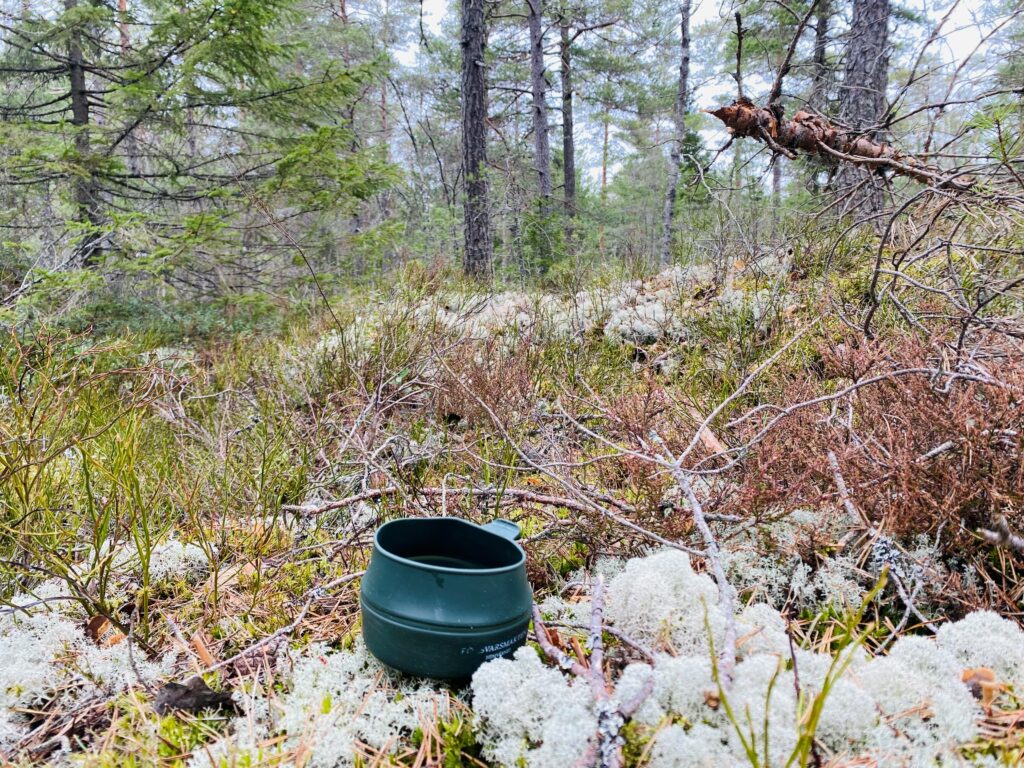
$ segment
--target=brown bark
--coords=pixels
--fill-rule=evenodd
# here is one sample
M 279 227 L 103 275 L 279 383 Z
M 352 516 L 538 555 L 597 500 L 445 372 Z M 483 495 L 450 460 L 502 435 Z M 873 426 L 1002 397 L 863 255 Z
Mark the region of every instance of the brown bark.
M 602 203 L 606 201 L 607 193 L 608 174 L 610 139 L 610 124 L 611 116 L 606 112 L 602 117 L 603 128 L 602 149 L 601 176 L 601 185 L 600 190 Z
M 118 24 L 121 56 L 127 66 L 128 58 L 131 51 L 131 40 L 129 26 L 128 0 L 118 0 Z M 127 159 L 127 164 L 131 173 L 137 176 L 143 172 L 139 159 L 139 152 L 136 137 L 136 128 L 130 128 L 123 142 Z
M 381 126 L 380 145 L 383 155 L 384 162 L 391 163 L 390 147 L 391 139 L 391 126 L 389 118 L 388 89 L 392 80 L 388 77 L 384 77 L 380 84 L 379 107 Z M 385 46 L 390 48 L 392 41 L 392 35 L 390 27 L 390 0 L 384 0 L 380 34 Z M 391 189 L 384 189 L 379 196 L 380 215 L 383 220 L 391 217 Z
M 462 92 L 461 115 L 463 175 L 465 188 L 464 211 L 465 244 L 464 271 L 468 276 L 481 278 L 490 275 L 493 249 L 490 230 L 486 173 L 486 88 L 484 50 L 486 33 L 484 11 L 484 0 L 462 0 Z
M 889 0 L 854 0 L 849 41 L 847 45 L 843 81 L 839 90 L 840 120 L 853 130 L 861 132 L 866 140 L 877 142 L 883 138 L 879 123 L 884 120 L 886 111 L 886 91 L 888 80 L 888 25 L 890 14 Z M 869 213 L 880 211 L 884 206 L 884 190 L 876 176 L 865 177 L 865 170 L 850 166 L 842 166 L 837 175 L 837 186 L 840 194 L 846 195 L 843 208 L 848 211 L 863 210 Z
M 560 26 L 560 58 L 561 80 L 562 120 L 564 206 L 566 218 L 566 243 L 571 243 L 573 236 L 573 221 L 576 211 L 576 181 L 574 127 L 574 96 L 572 76 L 571 44 L 569 20 L 563 16 Z
M 782 165 L 776 160 L 772 165 L 772 190 L 773 220 L 777 221 L 779 214 L 781 205 L 782 183 Z
M 603 208 L 607 201 L 608 166 L 609 162 L 610 132 L 610 125 L 611 115 L 606 111 L 602 118 L 603 124 L 600 199 Z M 604 217 L 602 217 L 599 226 L 599 239 L 598 246 L 600 254 L 603 256 L 605 252 L 605 230 Z
M 128 25 L 128 17 L 127 0 L 118 0 L 118 24 L 120 39 L 120 44 L 122 55 L 127 55 L 131 44 Z
M 829 157 L 854 165 L 871 169 L 888 168 L 896 174 L 908 177 L 925 184 L 960 191 L 968 190 L 974 182 L 970 178 L 953 175 L 901 152 L 886 143 L 872 140 L 863 135 L 844 131 L 823 118 L 800 110 L 791 120 L 780 119 L 779 112 L 755 105 L 747 99 L 741 99 L 730 105 L 707 111 L 723 122 L 731 135 L 737 138 L 749 137 L 767 144 L 774 151 L 793 159 L 798 152 Z
M 551 174 L 551 154 L 549 133 L 544 54 L 544 41 L 543 0 L 526 0 L 530 45 L 532 112 L 532 126 L 534 142 L 534 162 L 538 183 L 538 196 L 535 209 L 538 216 L 536 255 L 540 263 L 545 265 L 549 262 L 552 250 L 552 238 L 548 228 L 550 223 L 553 186 Z
M 532 124 L 534 136 L 534 160 L 537 174 L 541 216 L 545 216 L 548 212 L 552 191 L 550 146 L 547 113 L 542 8 L 542 0 L 527 0 L 527 13 L 530 38 L 531 84 L 532 104 Z
M 820 0 L 817 6 L 813 57 L 814 71 L 809 105 L 818 112 L 824 112 L 827 101 L 828 86 L 831 73 L 827 61 L 827 52 L 829 25 L 832 11 L 830 0 Z
M 853 130 L 864 131 L 872 138 L 878 138 L 878 124 L 884 117 L 886 106 L 885 94 L 888 81 L 888 25 L 890 13 L 889 0 L 854 0 L 849 43 L 847 47 L 843 82 L 839 90 L 840 106 L 840 119 Z

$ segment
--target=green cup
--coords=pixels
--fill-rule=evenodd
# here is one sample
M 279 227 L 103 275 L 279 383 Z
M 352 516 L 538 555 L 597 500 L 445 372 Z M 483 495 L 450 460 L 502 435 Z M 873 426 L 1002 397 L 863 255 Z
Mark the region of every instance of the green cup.
M 413 675 L 445 680 L 467 680 L 484 661 L 510 655 L 525 641 L 531 613 L 532 593 L 526 576 L 525 555 L 515 541 L 521 533 L 517 524 L 498 519 L 482 527 L 454 517 L 436 518 L 408 518 L 391 521 L 377 529 L 370 563 L 362 581 L 360 599 L 364 640 L 371 653 L 388 666 Z

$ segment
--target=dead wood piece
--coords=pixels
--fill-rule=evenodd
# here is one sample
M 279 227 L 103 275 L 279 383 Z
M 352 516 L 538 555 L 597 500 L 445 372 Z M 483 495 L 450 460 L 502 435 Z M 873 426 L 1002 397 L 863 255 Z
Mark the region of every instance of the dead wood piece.
M 162 716 L 174 712 L 184 712 L 195 714 L 208 710 L 237 712 L 237 708 L 230 691 L 220 692 L 210 689 L 201 676 L 195 676 L 183 684 L 172 682 L 163 686 L 157 694 L 154 704 L 154 710 Z
M 109 618 L 103 615 L 95 615 L 86 622 L 85 629 L 86 635 L 97 645 L 101 647 L 109 647 L 117 644 L 126 639 L 126 635 L 117 628 Z
M 1024 538 L 1014 533 L 1010 530 L 1009 523 L 1005 515 L 998 515 L 994 522 L 993 529 L 981 529 L 979 532 L 985 541 L 997 547 L 1009 547 L 1019 552 L 1024 553 Z
M 62 711 L 56 710 L 48 712 L 41 723 L 15 744 L 10 754 L 24 754 L 34 761 L 42 761 L 62 747 L 67 739 L 98 731 L 110 722 L 110 711 L 109 702 L 104 695 L 81 702 L 73 711 Z M 4 765 L 8 764 L 6 760 L 7 755 L 2 755 Z
M 759 107 L 747 98 L 741 98 L 729 105 L 705 111 L 722 121 L 732 136 L 738 138 L 751 138 L 766 143 L 773 151 L 792 158 L 795 152 L 813 155 L 821 155 L 856 164 L 889 168 L 895 173 L 938 188 L 967 191 L 974 185 L 973 179 L 946 172 L 898 150 L 886 143 L 873 141 L 867 137 L 839 128 L 823 117 L 801 110 L 790 119 L 784 119 L 780 108 Z
M 589 512 L 593 510 L 583 503 L 567 498 L 552 496 L 518 488 L 463 488 L 426 487 L 409 491 L 410 495 L 419 495 L 432 498 L 441 497 L 474 496 L 489 497 L 498 496 L 546 506 L 559 507 L 581 512 Z M 374 500 L 387 496 L 405 493 L 405 489 L 392 485 L 371 489 L 349 497 L 316 505 L 283 505 L 281 510 L 308 515 L 316 515 L 362 502 Z

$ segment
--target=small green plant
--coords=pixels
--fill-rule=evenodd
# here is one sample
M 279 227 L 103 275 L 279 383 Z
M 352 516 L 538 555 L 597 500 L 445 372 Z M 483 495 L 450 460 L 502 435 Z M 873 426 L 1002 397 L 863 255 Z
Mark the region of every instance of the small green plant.
M 865 596 L 857 610 L 847 614 L 843 626 L 850 641 L 845 648 L 834 656 L 820 690 L 811 696 L 802 690 L 798 702 L 798 736 L 795 748 L 787 763 L 787 767 L 796 764 L 804 768 L 815 758 L 815 736 L 825 703 L 836 681 L 840 679 L 853 661 L 856 653 L 862 647 L 872 630 L 872 626 L 862 627 L 867 608 L 884 589 L 887 581 L 887 570 L 883 570 L 876 584 Z
M 820 689 L 812 694 L 802 689 L 798 698 L 796 715 L 797 735 L 796 743 L 785 764 L 785 768 L 796 765 L 805 768 L 816 758 L 816 732 L 825 703 L 836 682 L 846 671 L 871 631 L 871 627 L 863 628 L 866 609 L 884 589 L 888 574 L 884 570 L 877 583 L 864 597 L 858 609 L 847 614 L 842 621 L 846 634 L 851 640 L 841 651 L 835 654 Z M 771 767 L 770 738 L 771 725 L 769 718 L 771 698 L 780 674 L 785 668 L 785 660 L 781 658 L 768 684 L 765 695 L 764 719 L 759 739 L 748 707 L 741 713 L 737 714 L 722 680 L 710 625 L 705 611 L 705 626 L 708 633 L 713 677 L 720 705 L 741 743 L 744 753 L 752 768 L 767 768 Z
M 478 762 L 474 759 L 479 753 L 479 747 L 476 741 L 475 735 L 467 719 L 455 715 L 450 720 L 442 721 L 439 726 L 440 733 L 442 740 L 443 761 L 444 768 L 462 768 Z
M 144 456 L 143 445 L 159 426 L 144 426 L 140 411 L 160 390 L 160 371 L 151 367 L 129 365 L 133 357 L 131 344 L 91 345 L 72 335 L 39 333 L 31 337 L 11 336 L 0 355 L 0 388 L 7 405 L 0 427 L 0 548 L 8 583 L 21 592 L 43 578 L 57 579 L 65 583 L 69 597 L 81 603 L 90 615 L 103 614 L 124 630 L 109 601 L 112 572 L 116 563 L 123 571 L 136 562 L 142 583 L 137 593 L 141 635 L 149 635 L 149 557 L 167 523 L 162 519 L 161 489 L 167 455 Z

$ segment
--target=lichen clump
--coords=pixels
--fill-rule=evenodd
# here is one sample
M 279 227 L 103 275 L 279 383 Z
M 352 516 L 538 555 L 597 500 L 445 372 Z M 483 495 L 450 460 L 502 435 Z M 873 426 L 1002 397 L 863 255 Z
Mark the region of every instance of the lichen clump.
M 398 680 L 357 642 L 352 649 L 335 650 L 316 642 L 296 654 L 283 650 L 277 665 L 284 689 L 280 694 L 264 690 L 243 692 L 237 695 L 243 714 L 233 719 L 229 734 L 196 755 L 191 764 L 196 768 L 219 768 L 222 759 L 233 765 L 244 758 L 255 764 L 272 756 L 300 755 L 308 768 L 331 768 L 356 764 L 358 742 L 379 753 L 388 754 L 410 740 L 418 727 L 434 718 L 447 719 L 450 700 L 443 690 L 426 680 Z
M 786 765 L 813 722 L 808 714 L 817 697 L 822 705 L 812 736 L 830 754 L 869 758 L 886 765 L 928 765 L 957 758 L 959 748 L 977 738 L 981 707 L 961 679 L 965 667 L 990 667 L 1006 685 L 1024 685 L 1024 634 L 1015 624 L 992 613 L 975 613 L 943 627 L 936 638 L 908 635 L 896 640 L 887 655 L 872 658 L 855 644 L 837 656 L 791 646 L 784 618 L 771 606 L 759 602 L 743 607 L 735 618 L 740 640 L 733 684 L 727 690 L 720 686 L 712 662 L 711 647 L 721 648 L 725 619 L 720 615 L 713 581 L 693 569 L 686 553 L 669 550 L 631 561 L 608 583 L 605 621 L 656 651 L 653 663 L 630 663 L 618 676 L 614 698 L 628 701 L 653 674 L 653 691 L 633 719 L 649 733 L 651 768 L 749 764 L 752 752 L 762 764 Z M 472 691 L 485 757 L 502 766 L 574 764 L 585 753 L 596 722 L 594 699 L 584 683 L 542 662 L 535 649 L 522 648 L 513 659 L 486 663 L 473 678 Z M 545 607 L 558 613 L 558 601 L 550 601 Z
M 137 685 L 153 683 L 169 675 L 177 654 L 172 652 L 155 661 L 149 661 L 136 650 L 133 657 L 128 641 L 107 645 L 96 645 L 84 632 L 84 616 L 77 604 L 63 601 L 63 590 L 54 582 L 47 582 L 34 589 L 35 595 L 16 595 L 10 602 L 26 608 L 0 615 L 0 752 L 9 754 L 30 731 L 30 719 L 25 710 L 62 709 L 70 711 L 88 701 L 109 699 Z

